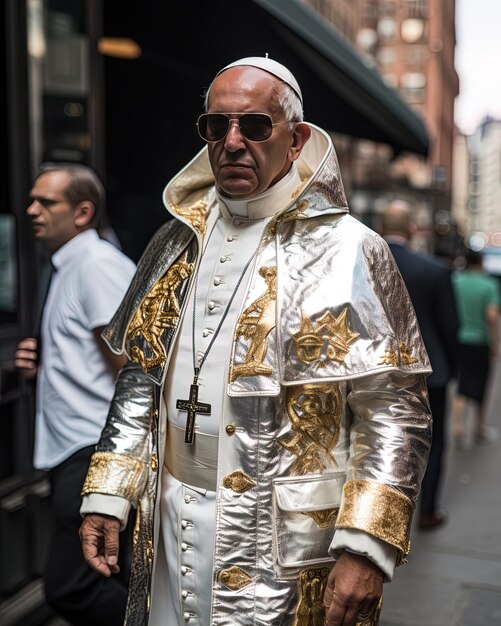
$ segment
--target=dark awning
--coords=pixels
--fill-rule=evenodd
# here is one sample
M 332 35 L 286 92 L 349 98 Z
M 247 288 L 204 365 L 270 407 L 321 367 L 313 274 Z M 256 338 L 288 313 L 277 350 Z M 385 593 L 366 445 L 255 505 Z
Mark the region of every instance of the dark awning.
M 306 118 L 328 129 L 389 144 L 399 151 L 408 151 L 426 154 L 428 147 L 428 135 L 422 119 L 403 101 L 398 93 L 384 83 L 377 72 L 366 65 L 358 52 L 332 27 L 310 7 L 295 0 L 252 0 L 262 13 L 261 19 L 274 30 L 278 43 L 283 42 L 284 48 L 280 60 L 292 67 L 304 93 Z

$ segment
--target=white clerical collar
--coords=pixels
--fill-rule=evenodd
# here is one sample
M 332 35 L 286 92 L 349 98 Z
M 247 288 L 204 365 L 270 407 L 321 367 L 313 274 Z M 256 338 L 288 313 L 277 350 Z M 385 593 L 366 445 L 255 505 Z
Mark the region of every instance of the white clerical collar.
M 222 195 L 219 191 L 216 191 L 222 216 L 228 219 L 235 216 L 243 217 L 251 220 L 255 220 L 273 216 L 290 202 L 294 193 L 301 183 L 301 179 L 298 172 L 294 163 L 286 176 L 262 193 L 252 198 L 243 200 L 235 200 Z
M 51 257 L 51 262 L 55 269 L 57 270 L 69 262 L 79 254 L 81 250 L 85 250 L 89 244 L 91 240 L 95 240 L 100 237 L 95 229 L 91 228 L 80 233 L 71 239 L 54 253 Z

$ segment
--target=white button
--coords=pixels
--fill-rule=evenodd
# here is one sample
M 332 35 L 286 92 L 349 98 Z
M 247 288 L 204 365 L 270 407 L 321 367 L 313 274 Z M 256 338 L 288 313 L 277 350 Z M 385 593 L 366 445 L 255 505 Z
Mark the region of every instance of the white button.
M 216 304 L 212 301 L 211 300 L 208 304 L 208 308 L 209 310 L 213 310 L 216 306 Z
M 187 551 L 188 549 L 188 544 L 187 544 L 183 542 L 181 545 L 181 550 L 183 551 Z
M 221 264 L 222 263 L 225 263 L 227 261 L 227 257 L 226 256 L 222 256 L 220 259 Z
M 182 520 L 181 523 L 183 529 L 186 529 L 188 526 L 188 522 L 186 520 Z
M 232 235 L 228 235 L 227 237 L 227 241 L 230 242 L 234 241 L 234 236 Z
M 219 286 L 221 283 L 221 279 L 218 277 L 217 276 L 214 280 L 214 284 L 215 286 Z
M 193 501 L 196 501 L 196 498 L 193 497 L 187 494 L 186 494 L 184 498 L 186 504 L 188 504 Z
M 183 615 L 183 616 L 185 620 L 185 621 L 189 621 L 190 619 L 190 613 L 186 612 Z
M 204 329 L 203 332 L 203 337 L 207 337 L 210 333 L 209 329 Z
M 183 590 L 181 595 L 185 600 L 188 597 L 189 593 L 188 591 L 184 590 Z
M 237 226 L 241 224 L 241 220 L 240 220 L 237 218 L 236 217 L 233 221 L 234 224 L 237 225 Z
M 182 566 L 181 568 L 181 572 L 183 576 L 187 574 L 189 570 L 189 568 L 185 566 Z

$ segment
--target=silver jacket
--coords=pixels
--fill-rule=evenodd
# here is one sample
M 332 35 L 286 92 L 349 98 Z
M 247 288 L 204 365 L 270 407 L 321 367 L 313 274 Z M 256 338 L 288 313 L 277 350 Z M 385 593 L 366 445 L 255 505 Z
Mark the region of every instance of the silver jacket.
M 322 597 L 332 560 L 329 547 L 336 528 L 359 529 L 396 547 L 402 562 L 409 550 L 410 525 L 432 437 L 425 379 L 430 367 L 409 298 L 385 241 L 349 215 L 334 149 L 328 135 L 312 125 L 313 132 L 297 163 L 302 181 L 287 207 L 278 212 L 264 231 L 234 335 L 226 391 L 233 399 L 234 414 L 221 420 L 218 472 L 212 625 L 323 625 Z M 216 209 L 214 183 L 205 148 L 169 183 L 163 195 L 167 208 L 176 217 L 158 231 L 142 258 L 129 291 L 104 335 L 114 353 L 126 351 L 130 361 L 120 374 L 106 426 L 91 462 L 83 493 L 100 493 L 126 497 L 138 510 L 126 624 L 147 625 L 156 529 L 155 513 L 159 470 L 163 462 L 165 421 L 159 398 L 186 298 L 197 266 L 209 211 Z

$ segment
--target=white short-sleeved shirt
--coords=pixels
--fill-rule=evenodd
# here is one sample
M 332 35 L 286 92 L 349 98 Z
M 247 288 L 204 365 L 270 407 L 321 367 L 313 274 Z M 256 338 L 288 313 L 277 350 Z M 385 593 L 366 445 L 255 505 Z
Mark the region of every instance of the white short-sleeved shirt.
M 102 355 L 93 333 L 94 329 L 108 324 L 121 301 L 135 271 L 134 263 L 114 246 L 100 238 L 93 228 L 74 237 L 54 254 L 51 260 L 55 269 L 43 313 L 41 326 L 42 352 L 37 381 L 37 403 L 34 464 L 37 469 L 51 469 L 80 449 L 97 442 L 106 419 L 108 408 L 114 392 L 114 378 Z

